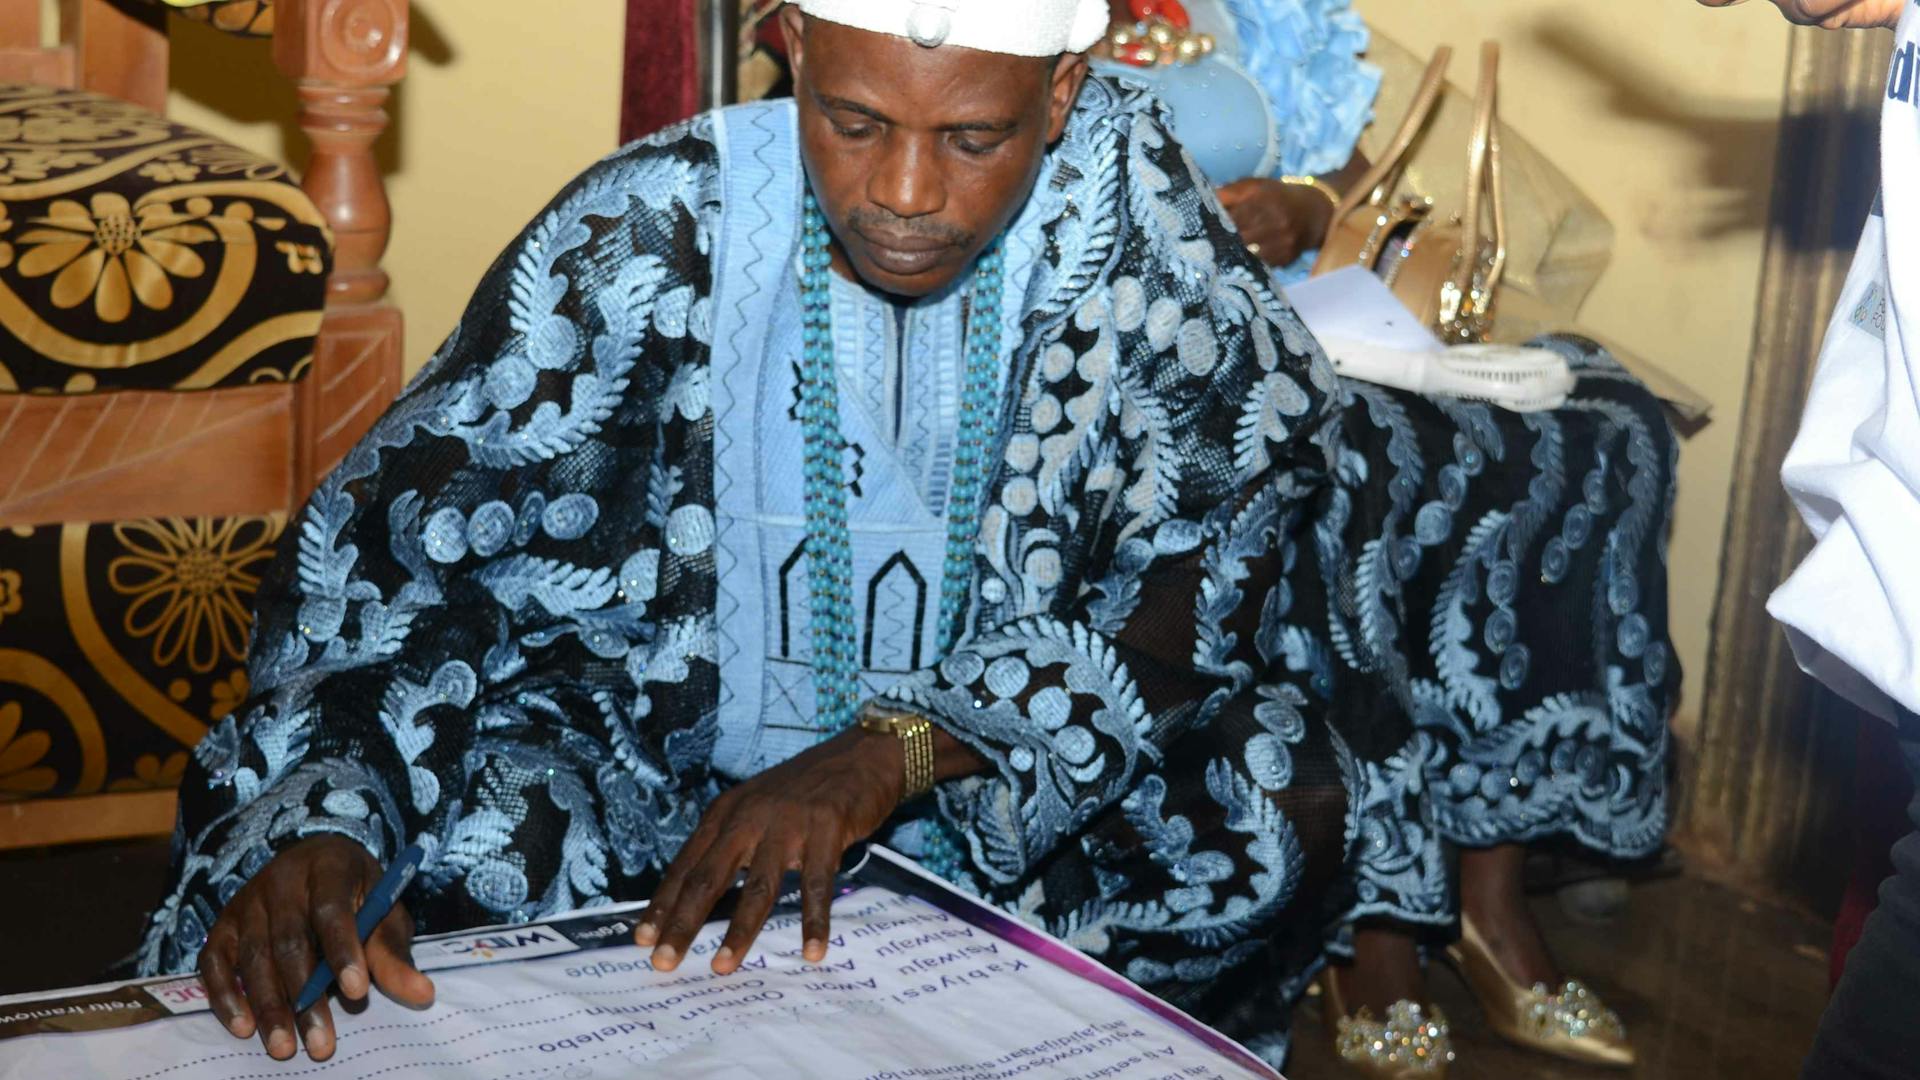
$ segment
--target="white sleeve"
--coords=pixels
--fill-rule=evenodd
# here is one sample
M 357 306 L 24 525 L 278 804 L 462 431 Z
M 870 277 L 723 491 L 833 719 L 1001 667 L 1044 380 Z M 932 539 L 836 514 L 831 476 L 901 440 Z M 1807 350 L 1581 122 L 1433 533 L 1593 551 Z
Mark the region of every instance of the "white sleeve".
M 1887 720 L 1895 719 L 1894 703 L 1920 712 L 1920 514 L 1920 413 L 1916 413 L 1905 338 L 1920 346 L 1920 291 L 1904 298 L 1891 287 L 1884 218 L 1871 218 L 1824 344 L 1799 431 L 1782 470 L 1783 482 L 1816 539 L 1815 548 L 1769 601 L 1769 612 L 1785 626 L 1801 667 L 1843 696 Z

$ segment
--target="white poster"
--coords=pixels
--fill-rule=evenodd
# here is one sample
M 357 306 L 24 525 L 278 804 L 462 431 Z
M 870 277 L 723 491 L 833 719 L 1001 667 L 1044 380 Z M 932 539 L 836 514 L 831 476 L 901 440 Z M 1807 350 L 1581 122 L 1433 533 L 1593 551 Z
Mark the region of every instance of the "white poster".
M 724 923 L 707 926 L 678 972 L 656 973 L 630 941 L 633 907 L 599 910 L 539 924 L 423 939 L 415 956 L 437 981 L 436 1003 L 418 1012 L 378 997 L 358 1016 L 335 1007 L 338 1049 L 327 1062 L 271 1060 L 256 1041 L 236 1041 L 206 1012 L 196 979 L 183 979 L 0 1003 L 0 1079 L 87 1077 L 103 1080 L 264 1080 L 275 1077 L 435 1080 L 589 1080 L 637 1075 L 847 1078 L 851 1080 L 1000 1080 L 1019 1076 L 1073 1080 L 1247 1080 L 1277 1076 L 1229 1041 L 1133 987 L 1083 955 L 927 880 L 891 858 L 877 859 L 836 902 L 829 957 L 813 966 L 799 956 L 798 914 L 780 914 L 768 923 L 749 962 L 730 976 L 715 976 L 704 961 L 724 936 Z

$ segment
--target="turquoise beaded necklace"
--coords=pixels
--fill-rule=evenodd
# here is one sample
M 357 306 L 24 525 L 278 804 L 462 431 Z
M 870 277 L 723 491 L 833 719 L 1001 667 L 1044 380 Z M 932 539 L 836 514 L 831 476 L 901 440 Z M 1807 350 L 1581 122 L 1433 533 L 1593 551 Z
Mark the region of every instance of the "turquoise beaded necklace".
M 829 280 L 831 261 L 829 229 L 812 194 L 807 193 L 803 217 L 801 411 L 804 439 L 806 547 L 810 581 L 812 662 L 818 727 L 833 734 L 851 726 L 859 705 L 859 678 L 847 493 L 842 460 L 847 444 L 840 428 Z M 971 288 L 958 439 L 949 487 L 945 550 L 936 638 L 938 654 L 946 656 L 960 636 L 970 597 L 981 500 L 988 475 L 999 404 L 1003 258 L 998 240 L 977 261 Z

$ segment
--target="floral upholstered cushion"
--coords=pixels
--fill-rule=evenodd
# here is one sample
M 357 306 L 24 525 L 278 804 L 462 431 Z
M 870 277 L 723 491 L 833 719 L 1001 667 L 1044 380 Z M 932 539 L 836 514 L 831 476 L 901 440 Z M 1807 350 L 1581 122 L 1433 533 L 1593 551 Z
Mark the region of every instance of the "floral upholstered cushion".
M 220 29 L 244 36 L 271 36 L 274 24 L 272 0 L 163 0 L 167 5 L 179 9 L 184 16 L 199 21 L 207 22 Z
M 282 518 L 274 517 L 149 519 L 114 523 L 0 528 L 0 799 L 176 786 L 190 750 L 210 725 L 247 696 L 244 659 L 253 595 L 282 530 Z
M 297 378 L 311 354 L 322 311 L 332 245 L 323 218 L 281 165 L 122 101 L 94 93 L 23 84 L 0 84 L 0 392 L 76 393 L 115 389 L 199 389 Z

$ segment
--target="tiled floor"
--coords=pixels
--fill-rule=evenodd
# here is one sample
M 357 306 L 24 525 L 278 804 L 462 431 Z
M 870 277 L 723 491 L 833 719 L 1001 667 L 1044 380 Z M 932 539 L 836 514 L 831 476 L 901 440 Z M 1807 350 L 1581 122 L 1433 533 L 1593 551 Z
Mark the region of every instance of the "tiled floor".
M 1587 981 L 1623 1014 L 1641 1055 L 1637 1078 L 1769 1080 L 1794 1077 L 1824 1002 L 1828 928 L 1817 920 L 1755 902 L 1715 885 L 1677 876 L 1635 886 L 1624 918 L 1605 927 L 1575 923 L 1548 897 L 1536 908 L 1568 970 Z M 0 970 L 0 993 L 94 981 L 134 947 L 143 917 L 165 874 L 166 845 L 157 843 L 114 845 L 0 857 L 0 926 L 8 929 Z M 1458 1080 L 1525 1078 L 1599 1080 L 1624 1074 L 1566 1065 L 1515 1050 L 1477 1034 L 1478 1011 L 1458 980 L 1442 970 L 1433 977 L 1439 1003 L 1455 1023 L 1460 1060 L 1451 1075 Z M 1315 1004 L 1308 1004 L 1297 1021 L 1292 1078 L 1339 1077 Z

